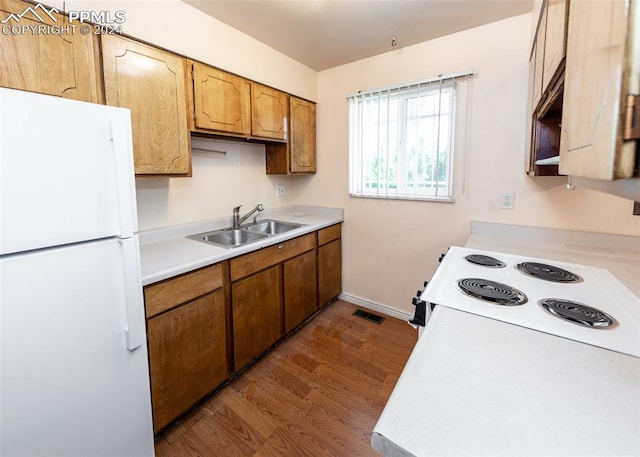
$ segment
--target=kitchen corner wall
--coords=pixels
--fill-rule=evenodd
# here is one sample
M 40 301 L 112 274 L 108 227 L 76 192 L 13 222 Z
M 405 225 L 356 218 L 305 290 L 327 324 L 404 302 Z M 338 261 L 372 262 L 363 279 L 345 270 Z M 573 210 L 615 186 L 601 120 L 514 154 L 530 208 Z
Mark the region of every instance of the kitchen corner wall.
M 317 99 L 317 72 L 225 24 L 178 0 L 140 0 L 118 1 L 83 0 L 44 0 L 43 3 L 68 11 L 109 11 L 112 18 L 118 10 L 125 11 L 125 21 L 122 25 L 125 34 L 147 42 L 312 101 Z M 295 202 L 295 187 L 298 181 L 310 178 L 281 177 L 267 176 L 265 172 L 265 146 L 253 143 L 217 141 L 212 148 L 226 152 L 225 156 L 213 154 L 196 154 L 193 158 L 193 178 L 136 178 L 139 229 L 144 230 L 221 217 L 231 216 L 233 207 L 242 204 L 242 211 L 249 210 L 259 202 L 270 208 L 289 205 Z M 285 196 L 276 197 L 274 187 L 279 184 L 285 184 Z
M 438 256 L 451 245 L 463 245 L 468 237 L 471 220 L 585 231 L 640 235 L 640 217 L 632 217 L 632 201 L 584 189 L 566 190 L 566 177 L 532 178 L 524 174 L 525 121 L 528 86 L 528 61 L 530 41 L 531 15 L 527 14 L 447 36 L 321 72 L 318 77 L 318 175 L 299 186 L 297 200 L 304 203 L 342 207 L 346 210 L 343 237 L 343 293 L 403 312 L 412 312 L 410 298 L 436 268 Z M 457 143 L 455 161 L 455 204 L 445 203 L 350 198 L 348 194 L 348 113 L 346 97 L 358 91 L 388 86 L 473 68 L 467 144 Z M 511 210 L 498 209 L 500 192 L 515 191 L 515 208 Z

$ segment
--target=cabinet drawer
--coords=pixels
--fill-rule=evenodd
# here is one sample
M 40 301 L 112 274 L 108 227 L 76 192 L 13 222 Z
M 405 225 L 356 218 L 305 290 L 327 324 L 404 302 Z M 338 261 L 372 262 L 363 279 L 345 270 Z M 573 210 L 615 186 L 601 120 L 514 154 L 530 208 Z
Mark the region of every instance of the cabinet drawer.
M 222 264 L 216 264 L 171 279 L 160 283 L 145 287 L 144 292 L 146 313 L 148 318 L 173 307 L 221 287 L 223 286 Z
M 234 281 L 271 266 L 310 250 L 316 246 L 316 234 L 313 233 L 285 241 L 276 245 L 251 253 L 230 260 L 231 280 Z
M 341 224 L 335 224 L 335 225 L 322 229 L 318 231 L 318 245 L 322 245 L 334 240 L 341 238 Z

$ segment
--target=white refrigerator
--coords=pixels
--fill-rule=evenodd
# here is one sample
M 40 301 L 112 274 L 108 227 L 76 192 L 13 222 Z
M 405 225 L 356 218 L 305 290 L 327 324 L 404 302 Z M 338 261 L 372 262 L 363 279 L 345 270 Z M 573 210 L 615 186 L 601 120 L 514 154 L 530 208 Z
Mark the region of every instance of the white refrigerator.
M 130 120 L 129 110 L 0 88 L 0 456 L 74 457 L 103 456 L 145 457 L 154 455 L 149 376 L 139 253 Z

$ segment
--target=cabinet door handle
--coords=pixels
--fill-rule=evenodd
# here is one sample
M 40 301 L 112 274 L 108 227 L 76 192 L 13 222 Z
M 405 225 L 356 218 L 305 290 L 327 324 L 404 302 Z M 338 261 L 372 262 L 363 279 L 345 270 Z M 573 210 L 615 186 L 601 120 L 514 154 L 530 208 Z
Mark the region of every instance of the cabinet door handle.
M 280 244 L 279 246 L 278 244 L 278 249 L 283 249 L 285 246 L 285 244 Z

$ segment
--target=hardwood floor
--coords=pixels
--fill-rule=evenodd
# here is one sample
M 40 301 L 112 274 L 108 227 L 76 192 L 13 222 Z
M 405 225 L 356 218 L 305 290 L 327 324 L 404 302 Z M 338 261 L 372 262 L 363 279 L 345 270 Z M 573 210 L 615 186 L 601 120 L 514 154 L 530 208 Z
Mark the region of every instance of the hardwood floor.
M 379 325 L 351 315 L 356 306 L 337 300 L 298 332 L 286 340 L 261 360 L 167 431 L 156 442 L 156 457 L 183 456 L 252 456 L 257 457 L 298 456 L 321 457 L 380 456 L 369 444 L 370 434 L 416 341 L 416 332 L 406 322 L 388 317 Z

